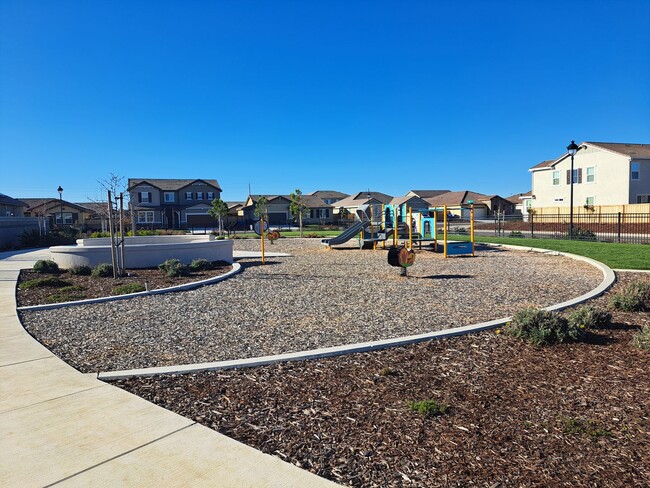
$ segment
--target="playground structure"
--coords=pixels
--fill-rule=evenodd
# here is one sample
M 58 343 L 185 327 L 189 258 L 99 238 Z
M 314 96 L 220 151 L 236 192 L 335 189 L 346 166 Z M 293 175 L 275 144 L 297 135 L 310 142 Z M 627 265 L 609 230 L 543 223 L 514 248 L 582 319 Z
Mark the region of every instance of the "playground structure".
M 387 241 L 392 241 L 392 247 L 398 247 L 400 243 L 409 250 L 413 250 L 413 243 L 417 242 L 421 250 L 423 242 L 431 244 L 436 252 L 441 247 L 445 257 L 452 255 L 474 255 L 474 211 L 473 204 L 470 205 L 470 242 L 448 242 L 448 230 L 449 224 L 447 207 L 431 208 L 413 208 L 403 204 L 396 205 L 390 204 L 383 205 L 361 205 L 356 209 L 356 221 L 339 235 L 333 238 L 322 239 L 322 243 L 330 248 L 334 245 L 340 245 L 357 237 L 359 244 L 359 248 L 369 248 L 376 249 L 379 242 L 385 250 Z M 442 241 L 439 240 L 438 222 L 443 224 Z

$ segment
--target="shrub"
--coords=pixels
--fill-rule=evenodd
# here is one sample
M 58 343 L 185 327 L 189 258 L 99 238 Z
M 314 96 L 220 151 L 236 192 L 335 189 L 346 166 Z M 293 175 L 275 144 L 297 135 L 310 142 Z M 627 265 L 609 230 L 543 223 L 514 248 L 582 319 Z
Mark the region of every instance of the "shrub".
M 92 270 L 90 266 L 84 265 L 77 265 L 79 266 L 74 266 L 68 269 L 68 272 L 73 275 L 84 276 L 90 276 L 92 272 Z
M 145 286 L 138 283 L 129 283 L 113 288 L 112 293 L 114 295 L 121 295 L 141 292 L 146 290 Z
M 511 231 L 509 237 L 514 238 L 522 238 L 524 237 L 522 232 L 520 231 Z
M 585 305 L 571 312 L 568 317 L 569 327 L 579 328 L 581 327 L 588 329 L 603 328 L 610 325 L 612 316 L 611 313 L 593 306 Z
M 188 267 L 184 265 L 177 259 L 169 259 L 159 265 L 158 269 L 165 272 L 168 277 L 178 277 L 188 275 L 189 271 Z
M 213 264 L 209 261 L 205 259 L 194 259 L 189 266 L 190 270 L 195 271 L 200 271 L 213 269 Z
M 56 303 L 74 301 L 81 300 L 87 297 L 83 292 L 85 289 L 81 286 L 75 285 L 77 286 L 67 286 L 62 288 L 56 293 L 49 295 L 46 299 L 46 303 Z
M 586 435 L 592 437 L 603 437 L 612 435 L 611 431 L 599 426 L 597 422 L 589 419 L 575 418 L 566 418 L 564 421 L 563 432 L 569 434 L 573 434 Z
M 49 260 L 37 260 L 33 267 L 33 270 L 39 273 L 48 273 L 50 274 L 59 273 L 59 268 L 56 262 Z
M 113 265 L 106 263 L 101 263 L 93 268 L 91 272 L 91 276 L 95 278 L 106 277 L 113 277 Z
M 589 229 L 585 229 L 578 227 L 574 227 L 573 232 L 573 239 L 581 240 L 586 241 L 596 241 L 597 237 L 595 233 Z M 566 237 L 570 237 L 570 232 L 568 232 Z
M 634 282 L 628 284 L 619 292 L 611 296 L 609 302 L 610 307 L 624 311 L 630 312 L 635 311 L 642 311 L 645 307 L 645 302 L 650 301 L 650 282 Z
M 59 288 L 66 287 L 71 285 L 71 283 L 63 280 L 58 277 L 51 276 L 46 278 L 39 278 L 27 281 L 20 283 L 19 288 L 23 289 L 27 289 L 43 287 L 50 287 Z
M 424 417 L 437 416 L 443 415 L 449 410 L 449 406 L 443 403 L 438 402 L 435 400 L 423 400 L 421 401 L 409 401 L 408 406 L 409 410 L 418 413 Z
M 504 327 L 504 331 L 512 336 L 520 338 L 534 345 L 541 346 L 567 342 L 577 341 L 583 339 L 586 331 L 584 326 L 571 324 L 564 318 L 556 313 L 550 312 L 530 307 L 521 310 L 515 313 L 511 321 Z
M 645 325 L 640 332 L 634 336 L 632 342 L 634 346 L 640 349 L 650 349 L 650 326 Z

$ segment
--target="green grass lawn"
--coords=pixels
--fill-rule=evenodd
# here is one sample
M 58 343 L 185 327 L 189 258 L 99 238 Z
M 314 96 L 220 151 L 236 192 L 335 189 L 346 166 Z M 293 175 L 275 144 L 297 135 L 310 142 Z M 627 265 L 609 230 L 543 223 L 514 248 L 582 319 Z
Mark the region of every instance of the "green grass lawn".
M 516 245 L 539 248 L 571 253 L 591 258 L 601 262 L 615 269 L 635 269 L 650 270 L 650 245 L 609 243 L 569 240 L 493 237 L 477 236 L 476 242 L 496 243 Z M 448 239 L 467 241 L 470 237 L 466 235 L 452 235 Z

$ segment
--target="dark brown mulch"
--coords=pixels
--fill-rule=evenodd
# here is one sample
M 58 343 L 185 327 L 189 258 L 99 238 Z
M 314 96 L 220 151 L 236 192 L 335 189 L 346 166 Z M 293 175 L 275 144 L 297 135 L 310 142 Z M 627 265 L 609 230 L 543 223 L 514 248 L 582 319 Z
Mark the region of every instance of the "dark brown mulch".
M 73 275 L 65 271 L 55 275 L 39 273 L 29 270 L 21 270 L 17 284 L 16 298 L 18 307 L 51 303 L 53 295 L 64 295 L 72 300 L 77 300 L 110 296 L 115 295 L 114 288 L 131 283 L 139 284 L 145 286 L 146 282 L 151 290 L 169 287 L 202 280 L 221 275 L 226 273 L 232 269 L 232 264 L 225 262 L 217 262 L 214 269 L 192 273 L 187 276 L 169 278 L 158 268 L 136 269 L 126 269 L 127 275 L 114 280 L 112 277 L 104 278 L 94 278 L 90 276 Z M 31 279 L 45 278 L 51 276 L 55 276 L 75 287 L 82 287 L 80 289 L 65 291 L 55 287 L 39 287 L 27 289 L 21 288 L 20 284 Z
M 647 378 L 650 352 L 632 347 L 630 341 L 641 325 L 650 325 L 649 313 L 615 313 L 613 326 L 590 333 L 587 342 L 538 349 L 493 331 L 382 351 L 309 362 L 297 362 L 244 370 L 123 380 L 116 385 L 236 439 L 327 478 L 352 486 L 650 486 L 650 383 Z M 451 406 L 448 415 L 426 418 L 408 410 L 407 401 L 434 399 Z M 602 306 L 608 296 L 593 301 Z M 624 275 L 624 282 L 635 278 Z

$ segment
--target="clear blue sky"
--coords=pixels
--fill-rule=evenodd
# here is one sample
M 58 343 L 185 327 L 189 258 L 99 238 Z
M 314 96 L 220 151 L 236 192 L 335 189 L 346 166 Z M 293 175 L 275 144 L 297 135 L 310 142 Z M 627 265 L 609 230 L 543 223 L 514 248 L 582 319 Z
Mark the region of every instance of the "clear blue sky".
M 530 190 L 529 168 L 543 160 L 560 156 L 571 140 L 650 143 L 650 1 L 604 1 L 314 1 L 64 1 L 0 0 L 0 192 L 16 197 L 57 197 L 56 186 L 63 185 L 65 200 L 80 201 L 100 195 L 98 181 L 112 173 L 126 177 L 177 178 L 217 178 L 225 200 L 243 200 L 249 192 L 273 194 L 329 189 L 352 193 L 369 189 L 402 196 L 410 189 L 465 189 L 504 196 Z

